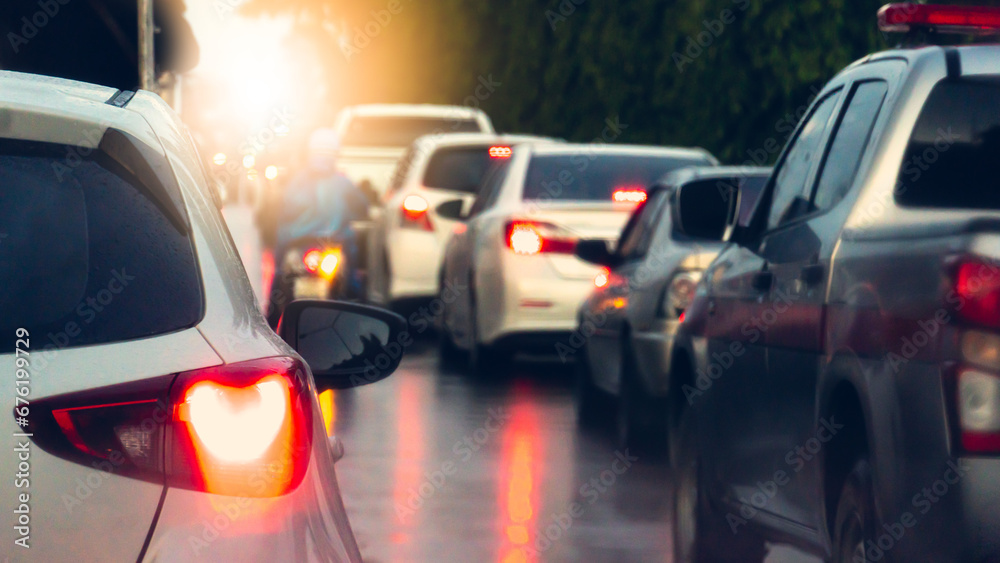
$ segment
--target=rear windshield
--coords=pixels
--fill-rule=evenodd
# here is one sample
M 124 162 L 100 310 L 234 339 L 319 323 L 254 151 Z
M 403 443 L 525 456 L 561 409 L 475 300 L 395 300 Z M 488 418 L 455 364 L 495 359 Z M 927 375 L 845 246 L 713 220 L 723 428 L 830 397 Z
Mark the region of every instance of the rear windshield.
M 489 153 L 490 146 L 443 149 L 436 151 L 429 161 L 422 184 L 427 187 L 471 193 L 477 193 L 480 183 L 494 160 Z
M 900 172 L 896 196 L 900 204 L 918 207 L 958 209 L 1000 209 L 1000 177 L 997 173 L 997 164 L 1000 160 L 1000 80 L 983 80 L 967 79 L 962 81 L 943 81 L 935 87 L 921 113 L 908 145 Z
M 611 201 L 614 191 L 620 189 L 645 189 L 666 173 L 679 167 L 713 164 L 706 158 L 679 158 L 675 156 L 648 156 L 581 153 L 572 155 L 535 156 L 531 161 L 527 175 L 523 195 L 523 200 L 562 200 Z
M 356 147 L 407 147 L 418 137 L 429 134 L 465 132 L 481 132 L 480 124 L 475 119 L 406 117 L 352 117 L 342 140 L 342 145 Z
M 194 325 L 202 317 L 201 285 L 190 237 L 173 224 L 142 187 L 126 172 L 114 173 L 97 162 L 94 149 L 22 141 L 0 140 L 0 332 L 0 352 L 11 352 L 16 328 L 29 330 L 32 351 L 121 341 L 165 333 Z

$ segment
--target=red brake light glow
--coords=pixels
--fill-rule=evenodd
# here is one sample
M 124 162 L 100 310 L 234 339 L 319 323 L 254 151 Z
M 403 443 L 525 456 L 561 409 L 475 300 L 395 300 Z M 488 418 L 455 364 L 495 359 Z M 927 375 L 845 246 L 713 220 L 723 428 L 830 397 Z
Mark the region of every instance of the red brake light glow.
M 532 221 L 516 220 L 508 222 L 505 238 L 507 246 L 517 254 L 526 255 L 533 255 L 541 253 L 558 253 L 571 254 L 575 251 L 576 239 L 552 224 Z
M 881 32 L 908 32 L 914 28 L 932 28 L 939 32 L 954 33 L 991 34 L 1000 30 L 1000 8 L 979 6 L 922 5 L 906 3 L 886 4 L 878 11 L 878 25 Z
M 594 281 L 595 287 L 599 288 L 603 288 L 607 286 L 610 280 L 610 271 L 606 268 L 602 268 L 600 272 L 596 275 Z
M 1000 327 L 1000 270 L 997 266 L 978 261 L 965 261 L 958 266 L 955 278 L 955 292 L 961 300 L 962 305 L 958 312 L 961 317 L 973 323 L 990 327 Z
M 422 196 L 416 194 L 412 194 L 405 197 L 401 205 L 402 214 L 401 221 L 401 226 L 407 228 L 414 228 L 429 231 L 433 231 L 428 212 L 430 207 L 428 201 Z
M 212 493 L 250 497 L 271 497 L 286 494 L 301 484 L 311 456 L 313 405 L 301 362 L 295 358 L 275 357 L 186 372 L 42 399 L 33 404 L 32 417 L 27 429 L 37 446 L 53 455 L 80 464 L 163 485 Z
M 641 188 L 619 188 L 614 190 L 612 197 L 613 201 L 617 203 L 632 203 L 637 204 L 645 202 L 647 198 L 647 194 L 645 190 Z
M 316 273 L 318 270 L 324 254 L 318 249 L 314 248 L 308 250 L 303 256 L 303 263 L 307 271 L 311 273 Z
M 510 158 L 512 154 L 512 149 L 508 146 L 493 146 L 489 148 L 489 154 L 491 158 L 499 159 L 503 159 Z

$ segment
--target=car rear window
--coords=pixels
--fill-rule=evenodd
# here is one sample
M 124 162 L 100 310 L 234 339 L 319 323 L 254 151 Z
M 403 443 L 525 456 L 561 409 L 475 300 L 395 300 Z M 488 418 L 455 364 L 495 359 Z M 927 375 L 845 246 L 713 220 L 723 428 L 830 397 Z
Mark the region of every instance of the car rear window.
M 0 352 L 11 352 L 17 327 L 29 330 L 33 349 L 52 349 L 128 340 L 169 332 L 194 325 L 202 316 L 201 283 L 189 234 L 166 215 L 148 189 L 123 169 L 112 172 L 106 166 L 113 166 L 94 149 L 24 141 L 0 140 L 0 335 Z M 179 201 L 175 184 L 166 196 Z
M 481 132 L 480 124 L 473 119 L 414 117 L 352 117 L 341 141 L 343 146 L 362 147 L 406 147 L 419 137 L 428 134 L 467 132 Z
M 477 193 L 478 187 L 481 183 L 492 162 L 497 159 L 491 157 L 489 152 L 490 144 L 479 147 L 448 148 L 437 150 L 429 160 L 423 181 L 425 187 L 473 193 Z
M 523 200 L 556 200 L 611 201 L 614 191 L 620 189 L 645 189 L 666 173 L 678 168 L 688 166 L 702 166 L 714 164 L 707 158 L 681 158 L 674 156 L 663 156 L 608 154 L 597 154 L 584 152 L 570 155 L 540 155 L 532 158 L 527 174 L 523 194 Z
M 961 81 L 944 81 L 935 86 L 923 108 L 904 155 L 896 191 L 897 202 L 906 206 L 955 209 L 1000 209 L 1000 176 L 996 171 L 996 164 L 1000 159 L 1000 76 L 993 79 L 965 79 Z

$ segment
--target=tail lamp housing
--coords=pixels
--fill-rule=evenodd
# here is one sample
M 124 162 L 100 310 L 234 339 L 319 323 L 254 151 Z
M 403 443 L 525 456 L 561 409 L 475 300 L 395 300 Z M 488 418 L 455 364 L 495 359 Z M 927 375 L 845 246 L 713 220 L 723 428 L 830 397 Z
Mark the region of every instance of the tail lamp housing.
M 697 286 L 702 276 L 702 271 L 683 271 L 674 275 L 669 284 L 661 301 L 659 313 L 661 318 L 679 318 L 690 305 L 694 298 Z
M 274 497 L 293 491 L 303 480 L 311 456 L 312 406 L 303 364 L 295 358 L 277 357 L 214 367 L 39 400 L 33 404 L 28 433 L 40 448 L 61 458 L 125 476 L 174 487 L 219 494 L 252 497 Z
M 926 5 L 907 3 L 897 3 L 884 5 L 878 12 L 878 25 L 881 32 L 907 32 L 917 29 L 932 29 L 939 33 L 950 33 L 983 35 L 996 34 L 1000 29 L 1000 8 L 980 6 Z
M 571 234 L 555 225 L 543 222 L 520 220 L 514 220 L 507 223 L 505 231 L 505 238 L 506 246 L 516 254 L 523 255 L 535 255 L 543 253 L 550 253 L 573 254 L 576 247 L 577 238 Z
M 433 227 L 430 221 L 429 212 L 430 204 L 423 196 L 415 194 L 409 194 L 402 200 L 401 209 L 400 227 L 428 231 L 433 231 Z

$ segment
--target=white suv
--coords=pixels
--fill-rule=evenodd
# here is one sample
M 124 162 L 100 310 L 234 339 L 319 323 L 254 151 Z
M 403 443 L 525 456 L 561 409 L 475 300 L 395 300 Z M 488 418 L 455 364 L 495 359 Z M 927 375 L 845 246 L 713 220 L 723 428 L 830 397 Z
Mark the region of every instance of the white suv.
M 361 561 L 334 478 L 334 462 L 343 452 L 338 440 L 328 437 L 316 386 L 344 387 L 382 379 L 398 366 L 399 354 L 382 356 L 382 347 L 400 335 L 406 323 L 391 313 L 351 304 L 302 301 L 290 304 L 277 335 L 266 325 L 188 134 L 173 111 L 156 95 L 0 71 L 0 358 L 5 416 L 0 416 L 0 433 L 7 437 L 0 468 L 5 485 L 0 505 L 3 552 L 18 561 L 57 561 L 80 557 L 112 561 L 285 560 Z M 365 370 L 367 360 L 385 368 Z

